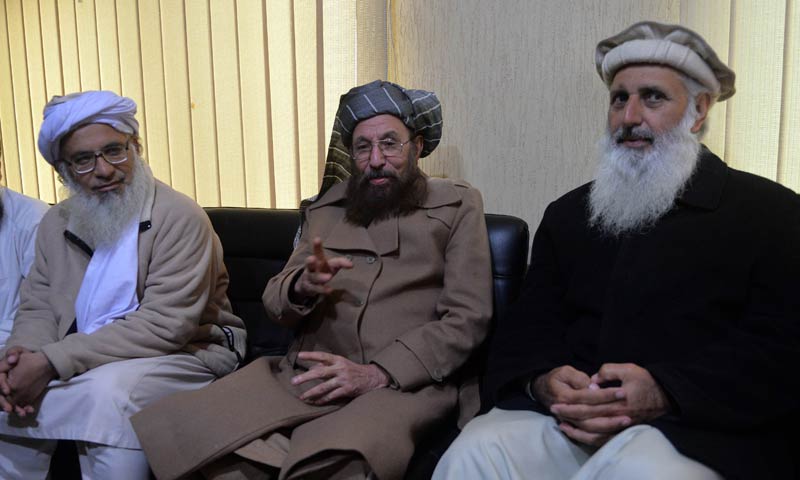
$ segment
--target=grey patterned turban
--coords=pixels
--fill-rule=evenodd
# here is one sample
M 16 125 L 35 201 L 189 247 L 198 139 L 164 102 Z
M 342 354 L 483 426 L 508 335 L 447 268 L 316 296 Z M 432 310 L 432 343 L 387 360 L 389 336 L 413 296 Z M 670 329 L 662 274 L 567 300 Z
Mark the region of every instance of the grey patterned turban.
M 81 126 L 93 123 L 99 123 L 106 124 L 118 131 L 130 135 L 138 135 L 139 124 L 135 118 L 137 108 L 135 102 L 129 98 L 121 96 L 109 91 L 89 91 L 75 93 L 64 96 L 54 96 L 46 105 L 44 109 L 44 119 L 38 138 L 38 146 L 41 153 L 47 162 L 53 165 L 58 161 L 61 138 Z
M 334 124 L 324 171 L 322 186 L 316 198 L 320 198 L 333 185 L 349 178 L 353 167 L 349 151 L 351 145 L 353 131 L 359 122 L 383 114 L 389 114 L 397 117 L 416 135 L 421 135 L 424 141 L 421 156 L 426 157 L 436 148 L 441 139 L 443 122 L 441 104 L 434 92 L 406 89 L 393 83 L 377 80 L 352 89 L 341 97 Z

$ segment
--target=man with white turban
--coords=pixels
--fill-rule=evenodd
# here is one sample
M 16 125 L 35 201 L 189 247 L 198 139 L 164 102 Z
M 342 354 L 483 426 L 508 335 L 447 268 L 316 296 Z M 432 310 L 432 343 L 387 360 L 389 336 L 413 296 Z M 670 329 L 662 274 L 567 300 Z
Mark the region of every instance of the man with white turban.
M 521 298 L 498 327 L 490 349 L 486 388 L 493 409 L 469 423 L 438 464 L 434 479 L 492 478 L 501 479 L 716 479 L 797 478 L 800 407 L 794 385 L 800 362 L 800 196 L 775 182 L 730 168 L 698 141 L 712 103 L 734 94 L 734 74 L 697 33 L 680 26 L 643 21 L 598 44 L 596 51 L 597 70 L 609 89 L 608 125 L 602 143 L 596 179 L 550 204 L 534 239 L 531 264 Z
M 235 369 L 244 353 L 245 334 L 242 320 L 232 314 L 226 291 L 228 281 L 220 244 L 205 213 L 194 201 L 156 180 L 142 159 L 135 102 L 107 91 L 90 91 L 55 98 L 46 105 L 38 142 L 41 154 L 58 172 L 68 188 L 71 197 L 51 208 L 40 223 L 35 262 L 21 289 L 21 304 L 5 349 L 0 354 L 0 476 L 5 479 L 44 479 L 48 476 L 49 461 L 58 439 L 76 440 L 83 478 L 147 479 L 150 469 L 128 418 L 149 403 L 169 393 L 200 388 Z
M 402 479 L 416 444 L 459 408 L 461 419 L 469 419 L 478 409 L 477 388 L 462 368 L 485 336 L 491 315 L 492 295 L 488 241 L 480 193 L 462 181 L 427 178 L 418 167 L 418 158 L 431 152 L 439 144 L 442 128 L 441 104 L 432 92 L 406 89 L 388 82 L 377 81 L 355 88 L 341 98 L 331 142 L 328 172 L 347 181 L 323 181 L 322 194 L 306 208 L 300 241 L 283 271 L 270 280 L 262 299 L 271 320 L 295 329 L 295 339 L 286 356 L 260 358 L 236 373 L 199 391 L 177 394 L 148 407 L 132 419 L 157 478 L 174 479 L 196 470 L 208 478 L 314 478 L 337 479 L 377 478 L 388 480 Z

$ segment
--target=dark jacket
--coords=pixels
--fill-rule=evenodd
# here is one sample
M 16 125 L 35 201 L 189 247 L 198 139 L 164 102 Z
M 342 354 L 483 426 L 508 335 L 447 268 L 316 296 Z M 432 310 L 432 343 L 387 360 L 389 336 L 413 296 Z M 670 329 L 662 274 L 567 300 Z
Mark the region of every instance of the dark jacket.
M 732 478 L 794 478 L 798 476 L 800 398 L 795 394 L 800 368 L 800 196 L 766 179 L 729 168 L 704 147 L 697 170 L 673 209 L 646 232 L 613 238 L 587 226 L 589 183 L 551 203 L 534 238 L 531 267 L 520 300 L 498 327 L 491 347 L 486 387 L 491 404 L 510 409 L 537 408 L 524 394 L 521 384 L 558 366 L 570 365 L 591 375 L 604 363 L 635 363 L 647 369 L 665 390 L 677 412 L 651 422 L 683 453 Z

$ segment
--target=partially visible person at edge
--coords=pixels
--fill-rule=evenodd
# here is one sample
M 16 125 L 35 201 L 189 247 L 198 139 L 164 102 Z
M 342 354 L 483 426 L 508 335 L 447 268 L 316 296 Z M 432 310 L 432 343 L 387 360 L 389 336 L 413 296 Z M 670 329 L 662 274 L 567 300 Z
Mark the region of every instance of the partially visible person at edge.
M 283 271 L 270 280 L 262 298 L 270 319 L 295 329 L 296 337 L 286 356 L 260 358 L 231 376 L 200 391 L 172 396 L 140 412 L 132 421 L 157 477 L 175 479 L 194 471 L 206 478 L 376 478 L 390 480 L 402 478 L 417 443 L 461 404 L 460 416 L 466 421 L 478 410 L 476 381 L 461 369 L 485 336 L 491 315 L 492 289 L 488 241 L 480 193 L 463 182 L 426 177 L 418 167 L 419 157 L 427 155 L 438 145 L 442 129 L 441 104 L 432 92 L 406 89 L 392 83 L 377 81 L 353 89 L 341 98 L 329 152 L 329 165 L 321 193 L 306 209 L 299 243 Z M 351 179 L 331 186 L 333 177 L 354 169 Z
M 197 389 L 234 370 L 244 354 L 245 336 L 243 321 L 232 314 L 226 292 L 228 281 L 220 243 L 205 213 L 195 202 L 155 179 L 141 158 L 135 102 L 109 91 L 91 91 L 54 98 L 46 105 L 38 142 L 40 152 L 57 171 L 69 190 L 69 198 L 50 209 L 40 224 L 35 262 L 20 291 L 21 302 L 7 346 L 0 354 L 0 477 L 4 479 L 45 479 L 57 439 L 76 440 L 83 478 L 148 479 L 150 469 L 128 418 L 149 403 L 172 392 Z
M 731 169 L 699 142 L 710 107 L 734 94 L 734 75 L 699 34 L 680 26 L 643 21 L 597 44 L 596 68 L 609 89 L 608 121 L 595 180 L 561 197 L 547 208 L 534 240 L 530 270 L 519 302 L 498 327 L 490 352 L 486 389 L 495 408 L 471 422 L 442 458 L 434 478 L 641 479 L 798 478 L 800 406 L 794 384 L 800 363 L 800 196 L 767 179 Z
M 34 259 L 35 251 L 34 247 L 37 228 L 48 207 L 45 202 L 21 194 L 0 185 L 0 349 L 4 346 L 12 328 L 14 317 L 19 305 L 19 289 L 23 279 L 27 276 Z M 0 170 L 0 180 L 3 174 Z

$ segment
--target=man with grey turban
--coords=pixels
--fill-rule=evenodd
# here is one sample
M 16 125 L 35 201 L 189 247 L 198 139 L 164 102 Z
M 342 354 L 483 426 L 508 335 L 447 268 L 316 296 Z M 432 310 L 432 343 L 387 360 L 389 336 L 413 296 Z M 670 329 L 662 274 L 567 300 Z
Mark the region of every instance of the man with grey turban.
M 260 358 L 238 372 L 199 391 L 174 395 L 140 412 L 132 421 L 157 478 L 173 479 L 198 469 L 206 478 L 377 478 L 390 480 L 402 478 L 417 442 L 458 409 L 463 422 L 478 410 L 476 385 L 461 368 L 484 338 L 491 315 L 492 294 L 489 250 L 480 194 L 464 182 L 429 178 L 419 170 L 418 159 L 434 150 L 440 141 L 442 125 L 441 104 L 432 92 L 405 89 L 392 83 L 378 81 L 355 88 L 341 98 L 334 128 L 327 172 L 320 195 L 306 207 L 300 241 L 283 271 L 270 280 L 262 299 L 271 320 L 295 329 L 296 337 L 286 356 Z
M 599 43 L 595 55 L 598 72 L 609 89 L 608 125 L 601 143 L 596 179 L 550 204 L 534 239 L 530 269 L 518 304 L 498 326 L 490 348 L 486 387 L 493 409 L 469 423 L 438 464 L 434 478 L 643 479 L 797 478 L 800 467 L 797 454 L 800 407 L 792 381 L 800 369 L 800 196 L 772 181 L 730 168 L 699 142 L 711 106 L 734 95 L 734 74 L 697 33 L 680 26 L 643 21 Z
M 71 196 L 50 209 L 40 224 L 34 264 L 20 291 L 21 302 L 11 334 L 0 356 L 0 473 L 2 479 L 47 479 L 50 460 L 58 439 L 76 440 L 83 478 L 148 479 L 150 470 L 129 418 L 147 404 L 169 393 L 197 389 L 234 370 L 243 355 L 244 323 L 232 313 L 226 294 L 227 280 L 220 244 L 205 213 L 194 201 L 154 179 L 148 166 L 142 161 L 135 102 L 109 91 L 92 91 L 56 97 L 46 105 L 38 142 L 41 154 L 58 171 Z

